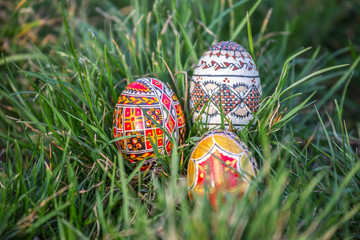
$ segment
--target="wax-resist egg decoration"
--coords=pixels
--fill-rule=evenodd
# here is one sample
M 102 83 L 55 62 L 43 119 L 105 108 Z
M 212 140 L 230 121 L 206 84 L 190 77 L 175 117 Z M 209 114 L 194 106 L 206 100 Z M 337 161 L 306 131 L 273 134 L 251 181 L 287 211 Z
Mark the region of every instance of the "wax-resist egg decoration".
M 169 137 L 163 131 L 164 128 L 168 134 L 177 140 L 177 144 L 182 145 L 185 138 L 185 118 L 180 104 L 174 92 L 160 80 L 153 78 L 141 78 L 133 82 L 126 87 L 118 99 L 113 118 L 113 132 L 114 138 L 126 136 L 132 136 L 116 142 L 117 147 L 127 160 L 133 163 L 143 160 L 149 161 L 153 160 L 156 155 L 153 145 L 157 147 L 161 155 L 166 153 L 171 154 L 172 148 L 172 143 Z
M 223 41 L 212 46 L 203 54 L 195 68 L 193 74 L 190 87 L 190 108 L 194 110 L 193 121 L 199 120 L 210 127 L 219 126 L 221 123 L 221 110 L 225 116 L 224 123 L 228 126 L 227 120 L 230 120 L 235 129 L 240 130 L 253 119 L 253 115 L 258 109 L 262 93 L 259 75 L 256 65 L 248 52 L 240 45 L 234 42 L 228 41 Z
M 193 195 L 200 196 L 209 196 L 212 204 L 216 203 L 217 194 L 233 194 L 242 196 L 250 186 L 251 178 L 256 176 L 257 164 L 254 158 L 250 156 L 248 148 L 234 133 L 224 130 L 212 130 L 203 136 L 194 148 L 191 154 L 188 165 L 187 174 L 187 181 L 190 199 L 194 197 Z

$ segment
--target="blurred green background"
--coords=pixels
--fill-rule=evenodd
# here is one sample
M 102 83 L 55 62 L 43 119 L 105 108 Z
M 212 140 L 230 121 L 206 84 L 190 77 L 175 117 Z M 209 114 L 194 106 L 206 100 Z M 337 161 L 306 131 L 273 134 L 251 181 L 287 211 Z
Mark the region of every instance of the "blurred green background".
M 278 44 L 284 34 L 288 35 L 287 47 L 283 47 L 286 56 L 301 48 L 310 46 L 314 49 L 320 46 L 320 54 L 325 58 L 330 54 L 336 55 L 330 60 L 335 64 L 351 63 L 356 57 L 360 51 L 360 0 L 347 1 L 327 0 L 294 0 L 290 1 L 284 0 L 271 1 L 263 0 L 260 4 L 251 18 L 252 30 L 255 39 L 260 31 L 265 19 L 268 19 L 264 36 L 266 40 L 260 43 L 260 48 L 266 49 L 271 45 Z M 49 56 L 54 56 L 54 49 L 62 49 L 66 40 L 66 33 L 64 29 L 61 14 L 61 4 L 65 3 L 69 15 L 77 19 L 82 19 L 109 36 L 110 25 L 106 18 L 116 17 L 106 15 L 113 9 L 119 9 L 123 15 L 129 14 L 132 10 L 133 1 L 99 1 L 95 0 L 75 1 L 24 1 L 2 0 L 0 4 L 0 53 L 10 61 L 14 61 L 24 69 L 31 67 L 26 60 L 33 57 L 34 44 Z M 350 129 L 354 128 L 359 118 L 360 90 L 359 69 L 357 69 L 349 86 L 345 107 L 346 111 L 344 116 Z M 235 8 L 234 12 L 223 17 L 235 26 L 242 20 L 255 1 L 249 1 Z M 211 1 L 202 1 L 204 13 L 214 7 Z M 230 7 L 238 2 L 233 0 L 223 1 L 223 8 Z M 155 1 L 140 1 L 143 6 L 150 9 Z M 223 29 L 221 40 L 228 40 L 229 33 L 228 29 Z M 6 71 L 3 60 L 1 60 L 0 76 L 4 77 Z M 219 16 L 204 16 L 205 26 L 212 19 Z M 335 82 L 327 81 L 324 86 L 329 89 Z M 73 20 L 71 24 L 75 32 L 77 22 Z M 198 8 L 193 10 L 201 18 L 201 13 Z M 193 1 L 181 1 L 178 5 L 191 3 Z M 157 1 L 159 5 L 166 5 L 166 1 Z M 198 46 L 202 52 L 207 46 Z

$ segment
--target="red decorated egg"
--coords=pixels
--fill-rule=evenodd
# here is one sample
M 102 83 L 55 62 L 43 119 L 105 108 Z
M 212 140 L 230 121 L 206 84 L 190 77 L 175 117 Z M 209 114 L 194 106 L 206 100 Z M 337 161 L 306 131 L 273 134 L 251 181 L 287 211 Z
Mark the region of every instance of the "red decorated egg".
M 156 155 L 153 145 L 157 148 L 160 154 L 171 154 L 172 148 L 172 143 L 169 137 L 164 131 L 177 140 L 177 144 L 182 145 L 185 138 L 185 118 L 180 104 L 173 91 L 160 80 L 153 78 L 141 78 L 133 82 L 126 87 L 118 99 L 113 119 L 113 130 L 114 138 L 129 136 L 129 137 L 116 142 L 117 147 L 126 159 L 133 163 L 143 160 L 149 161 L 154 159 Z
M 258 109 L 262 93 L 259 75 L 256 65 L 249 53 L 240 45 L 235 42 L 227 41 L 223 41 L 212 46 L 203 54 L 195 68 L 193 74 L 190 87 L 190 108 L 194 110 L 193 121 L 199 121 L 211 127 L 221 126 L 221 113 L 225 114 L 226 121 L 230 120 L 235 129 L 241 130 L 243 126 L 247 125 L 253 118 L 253 115 Z M 228 125 L 227 121 L 224 124 Z
M 191 198 L 195 195 L 200 196 L 208 195 L 212 204 L 216 205 L 216 198 L 218 193 L 224 194 L 235 194 L 241 196 L 246 192 L 250 185 L 252 178 L 256 176 L 257 165 L 255 159 L 251 156 L 247 147 L 236 135 L 231 132 L 223 130 L 213 130 L 204 135 L 194 148 L 191 154 L 187 171 L 187 180 L 189 191 L 189 195 Z

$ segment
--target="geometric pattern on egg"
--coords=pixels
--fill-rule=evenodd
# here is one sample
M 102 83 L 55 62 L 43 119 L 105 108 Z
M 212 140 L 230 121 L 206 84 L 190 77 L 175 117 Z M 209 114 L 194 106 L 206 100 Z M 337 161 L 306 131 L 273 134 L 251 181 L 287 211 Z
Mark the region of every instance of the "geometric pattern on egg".
M 152 145 L 156 145 L 161 155 L 166 153 L 170 155 L 172 151 L 172 142 L 169 136 L 174 137 L 179 145 L 184 144 L 185 136 L 185 117 L 179 101 L 174 93 L 166 84 L 159 80 L 154 78 L 141 78 L 131 83 L 127 86 L 119 97 L 115 109 L 113 119 L 113 138 L 124 137 L 116 142 L 118 149 L 129 162 L 134 163 L 144 160 L 148 163 L 155 161 L 156 153 Z
M 189 197 L 208 195 L 212 204 L 216 205 L 216 195 L 220 192 L 225 194 L 230 193 L 242 196 L 246 192 L 250 185 L 252 177 L 256 177 L 256 173 L 258 169 L 255 158 L 251 154 L 248 148 L 234 133 L 224 130 L 212 130 L 205 134 L 198 142 L 195 146 L 190 156 L 187 171 L 187 183 L 189 191 Z
M 194 110 L 193 121 L 199 121 L 211 127 L 215 127 L 221 125 L 221 111 L 225 114 L 226 118 L 230 120 L 232 124 L 236 129 L 240 130 L 253 119 L 253 114 L 258 110 L 262 93 L 261 84 L 257 68 L 249 53 L 240 45 L 234 42 L 228 41 L 223 41 L 212 46 L 203 54 L 195 68 L 192 78 L 190 88 L 190 108 Z M 226 126 L 228 121 L 225 121 Z

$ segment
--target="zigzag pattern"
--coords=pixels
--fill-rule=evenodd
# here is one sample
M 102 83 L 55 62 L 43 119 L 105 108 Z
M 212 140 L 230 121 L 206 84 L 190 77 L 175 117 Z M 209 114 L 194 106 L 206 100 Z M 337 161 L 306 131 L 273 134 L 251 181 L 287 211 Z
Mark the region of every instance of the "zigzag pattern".
M 132 82 L 132 83 L 128 85 L 125 89 L 125 92 L 136 93 L 145 94 L 149 94 L 151 93 L 151 89 L 149 87 L 147 82 L 142 79 L 141 79 L 138 81 Z
M 126 104 L 143 105 L 150 105 L 155 104 L 159 102 L 158 98 L 154 97 L 137 97 L 131 96 L 121 95 L 118 100 L 118 104 Z
M 224 62 L 220 62 L 212 61 L 209 63 L 203 60 L 200 63 L 200 65 L 196 66 L 202 69 L 214 68 L 215 72 L 216 71 L 220 69 L 226 69 L 228 68 L 232 70 L 233 71 L 235 71 L 239 69 L 245 69 L 251 71 L 255 65 L 250 61 L 251 62 L 247 62 L 239 61 L 238 63 Z

